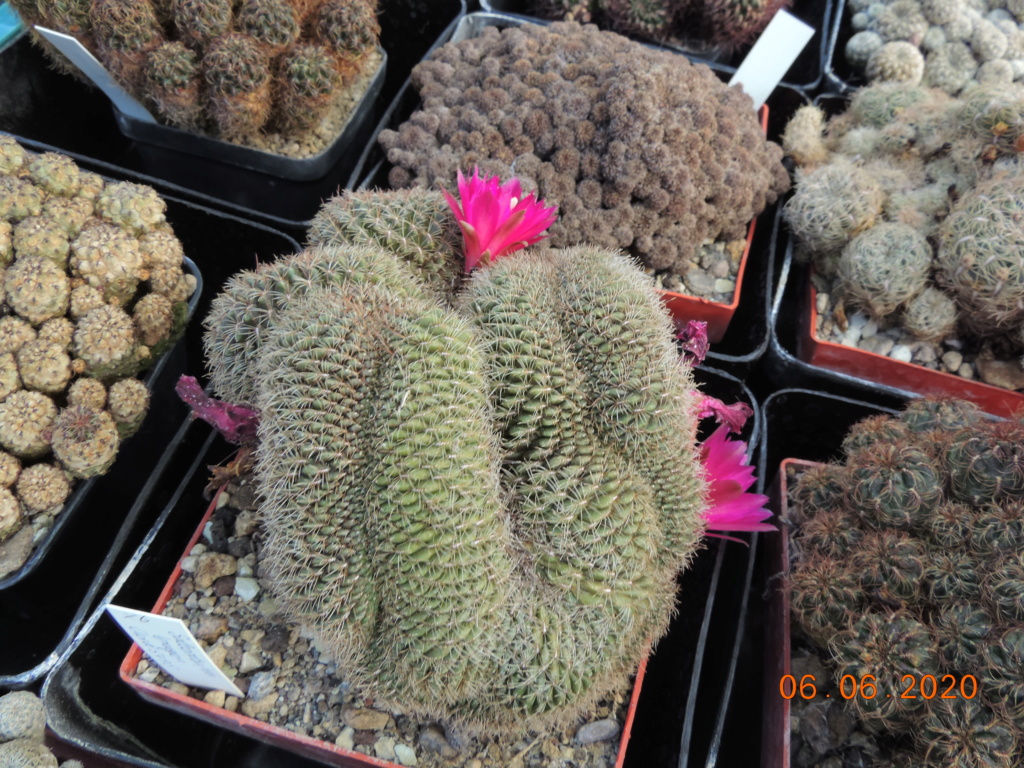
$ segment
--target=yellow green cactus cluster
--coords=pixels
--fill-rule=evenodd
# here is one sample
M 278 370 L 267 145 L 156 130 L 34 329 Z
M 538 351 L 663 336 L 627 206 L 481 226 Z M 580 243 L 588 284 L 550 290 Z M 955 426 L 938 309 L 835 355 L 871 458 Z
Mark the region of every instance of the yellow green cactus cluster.
M 4 490 L 0 542 L 15 535 L 37 536 L 53 522 L 76 480 L 105 472 L 115 458 L 120 441 L 139 428 L 149 402 L 146 386 L 136 377 L 181 335 L 187 313 L 187 299 L 195 288 L 195 277 L 184 272 L 182 248 L 165 219 L 166 204 L 151 188 L 127 182 L 110 182 L 79 169 L 70 158 L 54 153 L 33 154 L 8 137 L 0 137 L 0 278 L 4 315 L 0 320 L 0 485 Z

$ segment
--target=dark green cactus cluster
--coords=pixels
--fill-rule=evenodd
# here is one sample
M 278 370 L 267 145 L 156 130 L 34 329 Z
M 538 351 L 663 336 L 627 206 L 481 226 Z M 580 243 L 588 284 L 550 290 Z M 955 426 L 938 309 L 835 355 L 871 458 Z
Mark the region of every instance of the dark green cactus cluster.
M 260 415 L 255 471 L 265 535 L 263 565 L 289 618 L 307 626 L 367 691 L 415 712 L 497 732 L 539 727 L 572 718 L 624 680 L 650 643 L 662 636 L 675 607 L 675 573 L 687 563 L 702 533 L 703 481 L 694 442 L 697 395 L 688 367 L 680 365 L 666 313 L 639 269 L 616 252 L 589 247 L 521 252 L 457 281 L 454 276 L 464 262 L 456 221 L 440 193 L 415 191 L 351 193 L 331 201 L 316 219 L 308 249 L 232 278 L 207 317 L 206 345 L 213 388 L 225 400 L 257 406 Z
M 0 137 L 0 281 L 3 303 L 0 324 L 0 506 L 7 506 L 8 525 L 0 524 L 0 540 L 47 526 L 61 507 L 74 481 L 107 471 L 122 440 L 139 428 L 148 406 L 148 390 L 136 377 L 176 341 L 184 330 L 188 299 L 197 284 L 194 276 L 183 273 L 183 249 L 164 217 L 166 204 L 151 188 L 126 182 L 110 182 L 80 170 L 70 158 L 56 153 L 33 154 L 8 137 Z
M 613 31 L 636 34 L 661 40 L 677 38 L 686 41 L 698 40 L 730 50 L 752 42 L 768 23 L 776 12 L 790 4 L 790 0 L 540 0 L 532 4 L 532 11 L 545 17 L 586 22 L 592 21 Z
M 899 417 L 874 416 L 855 425 L 844 441 L 845 462 L 818 466 L 802 475 L 791 495 L 794 561 L 789 578 L 794 618 L 814 642 L 830 653 L 834 678 L 875 676 L 877 696 L 854 695 L 850 702 L 866 725 L 896 734 L 919 750 L 910 762 L 924 768 L 952 766 L 1012 766 L 1024 744 L 1024 512 L 1024 420 L 987 421 L 972 403 L 954 400 L 922 400 L 911 403 Z M 954 699 L 930 698 L 920 689 L 912 699 L 899 695 L 927 675 L 942 681 L 956 680 Z M 977 680 L 977 695 L 969 679 L 962 694 L 958 683 L 970 674 Z
M 41 24 L 75 36 L 98 57 L 124 87 L 154 110 L 159 118 L 176 127 L 205 131 L 228 140 L 242 140 L 267 128 L 290 133 L 306 131 L 318 123 L 332 103 L 368 64 L 367 53 L 375 49 L 380 30 L 376 15 L 376 0 L 212 0 L 112 0 L 44 2 L 16 0 L 13 4 L 28 22 Z

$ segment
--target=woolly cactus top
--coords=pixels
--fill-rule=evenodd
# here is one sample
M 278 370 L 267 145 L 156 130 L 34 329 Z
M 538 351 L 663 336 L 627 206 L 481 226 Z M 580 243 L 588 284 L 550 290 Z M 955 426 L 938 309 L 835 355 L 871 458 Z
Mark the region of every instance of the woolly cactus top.
M 457 169 L 477 165 L 486 173 L 521 180 L 523 187 L 559 208 L 560 219 L 551 227 L 551 243 L 560 247 L 586 241 L 605 248 L 622 248 L 654 268 L 681 272 L 705 239 L 742 239 L 750 220 L 789 186 L 777 145 L 765 141 L 749 98 L 738 88 L 727 88 L 705 65 L 692 65 L 681 56 L 657 51 L 596 27 L 564 22 L 545 27 L 534 25 L 500 30 L 490 27 L 476 38 L 446 45 L 414 69 L 413 80 L 423 99 L 423 107 L 396 131 L 383 131 L 380 140 L 394 166 L 389 177 L 393 187 L 455 185 Z

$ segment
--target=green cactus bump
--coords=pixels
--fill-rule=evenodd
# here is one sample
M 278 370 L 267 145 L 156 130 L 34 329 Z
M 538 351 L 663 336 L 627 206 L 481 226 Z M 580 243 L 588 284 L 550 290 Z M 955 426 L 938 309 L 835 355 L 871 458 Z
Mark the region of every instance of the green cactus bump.
M 676 571 L 687 563 L 703 531 L 704 482 L 693 443 L 698 402 L 688 367 L 680 366 L 667 315 L 642 274 L 623 256 L 589 247 L 523 253 L 478 270 L 457 287 L 445 276 L 465 256 L 452 248 L 452 224 L 440 215 L 434 192 L 347 194 L 319 217 L 310 249 L 234 277 L 213 304 L 205 340 L 216 395 L 259 408 L 255 472 L 266 536 L 265 558 L 278 598 L 290 617 L 308 625 L 355 680 L 406 710 L 503 733 L 568 721 L 627 675 L 649 642 L 663 634 L 674 609 Z
M 106 472 L 115 459 L 120 441 L 116 424 L 108 412 L 79 405 L 65 407 L 54 422 L 52 442 L 54 455 L 63 468 L 78 478 L 87 478 Z
M 212 41 L 203 60 L 203 76 L 210 93 L 210 113 L 221 134 L 227 138 L 236 138 L 254 134 L 265 125 L 270 116 L 271 102 L 270 61 L 268 55 L 253 38 L 239 33 L 228 33 Z
M 924 236 L 909 226 L 897 223 L 881 223 L 853 238 L 843 250 L 838 266 L 840 284 L 854 302 L 864 306 L 876 317 L 884 317 L 908 302 L 925 289 L 932 262 L 932 250 Z
M 873 675 L 879 696 L 854 696 L 854 710 L 874 731 L 891 733 L 899 742 L 906 765 L 965 766 L 1012 766 L 1024 740 L 1024 456 L 1024 420 L 988 421 L 973 403 L 948 398 L 912 401 L 898 417 L 874 416 L 855 426 L 845 442 L 846 462 L 847 475 L 829 470 L 838 488 L 829 492 L 829 510 L 796 515 L 795 559 L 789 576 L 795 620 L 832 660 L 832 677 Z M 952 698 L 900 697 L 897 692 L 907 690 L 907 680 L 922 681 L 927 674 L 938 680 L 965 680 L 966 690 Z M 820 495 L 821 480 L 809 472 L 799 480 L 793 497 L 800 506 Z M 836 585 L 851 585 L 857 602 L 846 606 Z
M 144 86 L 147 97 L 154 104 L 159 115 L 172 125 L 186 129 L 200 128 L 204 119 L 200 100 L 201 70 L 197 54 L 180 41 L 165 42 L 153 50 L 146 62 Z
M 341 80 L 332 55 L 326 47 L 313 44 L 297 44 L 283 54 L 278 64 L 281 74 L 276 82 L 277 91 L 275 97 L 276 123 L 285 131 L 302 131 L 313 127 L 323 114 L 325 108 L 331 101 Z

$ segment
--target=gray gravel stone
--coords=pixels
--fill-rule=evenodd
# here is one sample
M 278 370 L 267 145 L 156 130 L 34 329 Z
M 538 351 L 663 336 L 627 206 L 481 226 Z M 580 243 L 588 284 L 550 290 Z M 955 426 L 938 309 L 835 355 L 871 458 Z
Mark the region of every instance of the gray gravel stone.
M 582 744 L 586 744 L 609 740 L 615 738 L 619 732 L 619 723 L 611 719 L 604 719 L 584 724 L 578 730 L 576 736 L 577 743 Z

